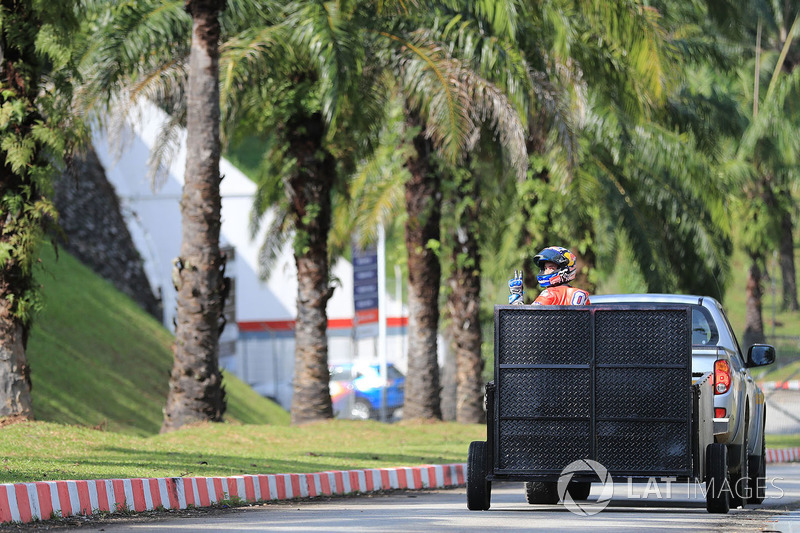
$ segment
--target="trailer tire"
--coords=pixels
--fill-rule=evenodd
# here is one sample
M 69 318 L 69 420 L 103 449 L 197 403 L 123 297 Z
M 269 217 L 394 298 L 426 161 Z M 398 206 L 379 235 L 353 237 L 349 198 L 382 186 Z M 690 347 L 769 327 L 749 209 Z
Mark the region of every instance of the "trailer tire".
M 533 481 L 525 483 L 526 499 L 529 504 L 557 504 L 559 501 L 557 486 L 557 482 L 548 482 Z
M 727 447 L 721 443 L 712 443 L 707 446 L 706 455 L 706 506 L 708 512 L 718 514 L 727 514 L 730 508 L 730 488 L 727 477 Z
M 490 507 L 491 493 L 491 482 L 487 480 L 488 470 L 488 462 L 486 442 L 482 441 L 473 441 L 470 445 L 468 451 L 467 486 L 467 506 L 469 510 L 488 510 Z

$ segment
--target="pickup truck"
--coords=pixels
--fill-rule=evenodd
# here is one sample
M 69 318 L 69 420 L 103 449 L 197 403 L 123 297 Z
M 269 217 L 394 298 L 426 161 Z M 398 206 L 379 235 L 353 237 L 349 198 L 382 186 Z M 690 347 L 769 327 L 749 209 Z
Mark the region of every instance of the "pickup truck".
M 760 503 L 764 500 L 765 482 L 765 454 L 764 432 L 766 416 L 766 405 L 764 395 L 749 373 L 750 368 L 771 364 L 776 356 L 774 348 L 767 345 L 754 345 L 748 348 L 746 358 L 737 340 L 721 304 L 713 298 L 705 296 L 666 294 L 615 294 L 591 296 L 591 302 L 596 305 L 637 304 L 688 304 L 692 310 L 692 373 L 695 377 L 711 371 L 714 377 L 714 441 L 726 445 L 731 487 L 738 487 L 732 494 L 731 505 L 735 507 L 748 503 Z M 742 498 L 742 494 L 752 494 L 749 498 Z

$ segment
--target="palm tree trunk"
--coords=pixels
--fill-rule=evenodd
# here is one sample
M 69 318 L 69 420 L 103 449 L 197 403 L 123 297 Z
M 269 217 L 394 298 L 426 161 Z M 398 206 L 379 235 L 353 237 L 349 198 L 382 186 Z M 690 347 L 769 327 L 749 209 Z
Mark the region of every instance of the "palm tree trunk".
M 762 297 L 763 293 L 761 285 L 762 281 L 762 274 L 759 264 L 759 258 L 754 254 L 750 254 L 750 260 L 751 264 L 748 273 L 746 285 L 746 305 L 745 328 L 743 339 L 744 343 L 743 348 L 745 351 L 753 344 L 765 342 L 762 312 Z
M 452 331 L 456 355 L 456 421 L 463 423 L 484 423 L 482 372 L 484 364 L 481 351 L 482 335 L 480 324 L 480 296 L 481 280 L 480 273 L 481 259 L 479 251 L 479 221 L 481 201 L 478 181 L 470 171 L 466 180 L 459 180 L 456 201 L 458 206 L 463 206 L 456 231 L 456 244 L 453 249 L 454 272 L 450 279 L 451 293 L 448 304 L 451 317 Z
M 325 129 L 324 119 L 319 112 L 309 117 L 298 117 L 287 126 L 291 154 L 297 159 L 297 169 L 289 183 L 296 233 L 294 246 L 298 286 L 295 338 L 295 364 L 291 415 L 292 425 L 332 418 L 333 414 L 329 385 L 327 326 L 327 303 L 333 292 L 329 279 L 328 240 L 331 222 L 331 196 L 335 175 L 335 159 L 322 146 Z
M 440 242 L 441 192 L 441 179 L 431 167 L 430 158 L 432 151 L 431 143 L 421 132 L 413 140 L 418 155 L 408 161 L 407 166 L 411 176 L 405 186 L 407 217 L 405 237 L 408 255 L 409 285 L 408 307 L 409 311 L 407 372 L 403 413 L 404 419 L 441 419 L 439 371 L 437 352 L 437 339 L 439 315 L 438 299 L 441 280 L 441 265 L 435 251 L 428 244 Z
M 6 264 L 0 272 L 0 418 L 33 419 L 33 412 L 31 394 L 30 368 L 27 363 L 26 352 L 26 346 L 27 329 L 20 318 L 16 317 L 12 311 L 12 303 L 7 297 L 15 292 L 8 279 L 15 277 L 10 271 L 14 270 L 13 265 Z
M 797 288 L 794 254 L 794 241 L 793 237 L 794 231 L 791 211 L 785 210 L 781 218 L 780 239 L 780 257 L 779 261 L 782 277 L 782 282 L 783 296 L 781 309 L 785 311 L 796 311 L 800 310 L 800 304 L 798 303 Z
M 168 432 L 199 421 L 221 421 L 226 407 L 222 378 L 218 363 L 222 313 L 225 292 L 224 263 L 219 247 L 221 201 L 219 187 L 221 179 L 219 171 L 220 146 L 219 129 L 220 118 L 218 76 L 219 51 L 218 46 L 220 32 L 219 13 L 225 6 L 225 0 L 186 0 L 186 9 L 194 18 L 188 84 L 187 149 L 185 177 L 181 206 L 183 231 L 180 257 L 175 260 L 174 279 L 178 293 L 173 368 L 161 432 Z

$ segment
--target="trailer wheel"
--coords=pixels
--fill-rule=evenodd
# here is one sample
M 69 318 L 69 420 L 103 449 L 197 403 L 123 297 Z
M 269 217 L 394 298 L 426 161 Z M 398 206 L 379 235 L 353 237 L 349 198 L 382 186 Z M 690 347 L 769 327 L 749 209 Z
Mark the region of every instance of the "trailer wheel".
M 707 446 L 706 455 L 706 490 L 707 510 L 711 513 L 724 514 L 728 513 L 730 506 L 730 487 L 727 477 L 727 449 L 725 445 L 721 443 L 712 443 Z
M 748 503 L 755 504 L 761 504 L 765 498 L 766 482 L 766 464 L 765 441 L 765 434 L 763 428 L 761 434 L 762 443 L 760 456 L 754 455 L 748 456 L 750 481 L 749 485 L 752 491 L 751 496 L 748 500 Z
M 571 481 L 567 487 L 567 490 L 572 499 L 578 501 L 583 500 L 587 500 L 591 491 L 591 482 L 575 481 Z
M 533 481 L 525 483 L 526 499 L 529 504 L 556 504 L 559 502 L 559 498 L 557 488 L 557 482 L 547 482 Z
M 489 462 L 487 455 L 486 443 L 483 441 L 473 441 L 470 445 L 468 451 L 467 488 L 467 506 L 469 510 L 488 510 L 490 507 L 491 491 L 491 482 L 487 480 Z

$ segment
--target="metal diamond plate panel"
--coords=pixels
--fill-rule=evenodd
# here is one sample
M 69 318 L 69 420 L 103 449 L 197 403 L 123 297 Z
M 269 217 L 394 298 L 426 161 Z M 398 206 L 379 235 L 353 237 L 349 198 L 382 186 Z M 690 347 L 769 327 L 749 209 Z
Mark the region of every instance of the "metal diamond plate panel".
M 663 368 L 598 368 L 596 372 L 596 386 L 597 390 L 596 413 L 597 417 L 638 418 L 685 418 L 691 407 L 691 381 L 685 369 Z
M 690 332 L 688 327 L 686 310 L 662 310 L 649 311 L 641 310 L 604 310 L 596 312 L 596 363 L 601 364 L 607 363 L 620 364 L 673 364 L 682 362 L 681 354 L 688 358 L 687 350 L 690 350 Z
M 587 306 L 583 308 L 560 309 L 531 307 L 515 308 L 501 307 L 496 314 L 496 350 L 494 418 L 494 466 L 505 475 L 515 472 L 539 473 L 559 471 L 574 460 L 593 458 L 614 472 L 648 475 L 669 474 L 689 475 L 691 471 L 691 369 L 690 315 L 687 307 L 639 307 L 612 308 Z
M 590 452 L 590 421 L 534 421 L 510 420 L 503 422 L 503 436 L 500 440 L 498 451 L 499 470 L 560 470 L 574 460 L 588 457 Z
M 524 308 L 522 309 L 500 310 L 498 320 L 498 364 L 587 364 L 591 359 L 591 340 L 590 313 L 585 310 L 548 310 Z
M 500 412 L 501 417 L 531 417 L 535 416 L 558 417 L 591 417 L 591 369 L 571 369 L 567 368 L 547 369 L 501 369 L 499 382 Z
M 673 473 L 690 472 L 692 468 L 690 450 L 689 422 L 668 423 L 663 421 L 652 422 L 636 421 L 597 421 L 597 461 L 613 472 L 640 472 L 647 473 L 668 472 Z

